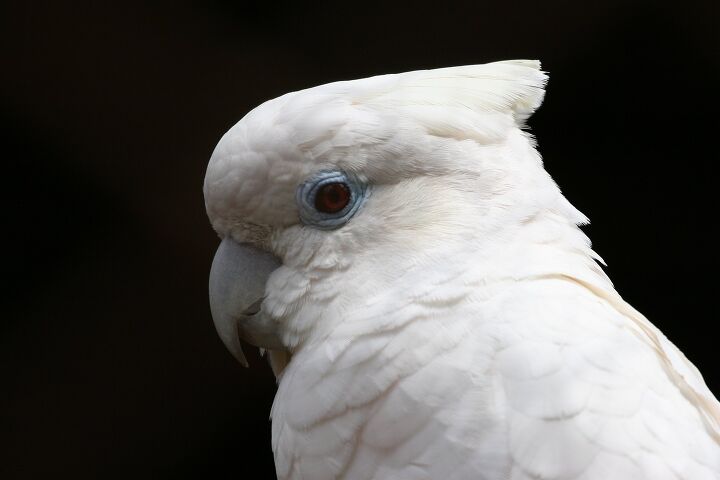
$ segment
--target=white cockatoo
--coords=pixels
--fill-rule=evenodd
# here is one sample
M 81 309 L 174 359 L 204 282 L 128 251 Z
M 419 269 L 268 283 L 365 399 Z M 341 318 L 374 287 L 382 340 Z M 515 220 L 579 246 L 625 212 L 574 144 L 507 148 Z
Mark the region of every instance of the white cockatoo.
M 278 479 L 591 480 L 720 480 L 720 406 L 696 369 L 664 335 L 617 294 L 579 226 L 588 220 L 566 200 L 544 168 L 531 135 L 523 131 L 524 122 L 542 102 L 546 77 L 535 60 L 505 62 L 410 72 L 328 84 L 281 96 L 255 108 L 225 134 L 212 154 L 203 187 L 210 221 L 222 239 L 210 273 L 210 303 L 216 327 L 227 347 L 244 363 L 239 337 L 267 351 L 279 385 L 272 409 L 272 443 Z

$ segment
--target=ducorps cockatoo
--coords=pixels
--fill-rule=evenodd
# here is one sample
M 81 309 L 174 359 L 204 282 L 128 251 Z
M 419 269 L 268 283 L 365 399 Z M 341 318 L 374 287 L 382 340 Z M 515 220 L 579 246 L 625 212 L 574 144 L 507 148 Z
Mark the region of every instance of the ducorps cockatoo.
M 281 96 L 256 107 L 225 134 L 212 154 L 203 188 L 209 220 L 222 239 L 210 273 L 210 303 L 216 327 L 227 347 L 244 363 L 239 338 L 267 350 L 279 386 L 272 408 L 272 443 L 278 479 L 591 480 L 716 480 L 720 478 L 720 406 L 697 370 L 664 335 L 620 297 L 598 264 L 587 237 L 579 228 L 587 219 L 566 200 L 547 172 L 523 123 L 542 102 L 546 78 L 537 61 L 510 61 L 379 76 L 325 85 Z

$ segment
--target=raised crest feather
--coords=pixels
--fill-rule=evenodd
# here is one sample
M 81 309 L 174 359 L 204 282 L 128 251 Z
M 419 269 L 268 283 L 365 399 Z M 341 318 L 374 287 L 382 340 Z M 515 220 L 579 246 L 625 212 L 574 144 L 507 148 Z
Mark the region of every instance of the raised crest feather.
M 540 68 L 540 62 L 536 60 L 513 60 L 477 65 L 470 65 L 408 72 L 394 75 L 384 75 L 353 82 L 341 82 L 337 85 L 351 86 L 349 93 L 355 105 L 365 105 L 377 110 L 388 110 L 414 120 L 433 135 L 461 139 L 471 138 L 482 143 L 493 143 L 503 138 L 508 129 L 516 125 L 522 127 L 533 112 L 541 105 L 548 77 Z
M 547 76 L 540 68 L 540 62 L 536 60 L 515 60 L 483 64 L 414 71 L 396 75 L 383 76 L 389 81 L 384 86 L 373 82 L 367 97 L 359 100 L 374 105 L 383 105 L 390 108 L 417 106 L 429 106 L 458 107 L 481 112 L 512 113 L 518 123 L 522 124 L 542 103 Z M 384 77 L 375 77 L 367 80 L 380 79 Z

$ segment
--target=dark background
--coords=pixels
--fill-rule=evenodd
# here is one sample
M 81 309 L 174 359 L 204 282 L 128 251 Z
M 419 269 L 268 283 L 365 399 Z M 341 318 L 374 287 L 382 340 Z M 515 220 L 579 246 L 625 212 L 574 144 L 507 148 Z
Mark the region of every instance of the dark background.
M 243 370 L 217 339 L 210 317 L 206 289 L 209 265 L 218 241 L 206 220 L 201 189 L 207 160 L 221 135 L 255 105 L 282 93 L 331 81 L 401 71 L 515 58 L 540 58 L 551 76 L 546 102 L 530 122 L 549 170 L 570 200 L 594 221 L 587 229 L 621 294 L 660 327 L 702 369 L 712 390 L 720 392 L 715 334 L 718 264 L 716 235 L 717 109 L 720 87 L 718 2 L 535 2 L 477 1 L 465 3 L 281 2 L 118 2 L 117 6 L 92 2 L 24 2 L 0 6 L 1 32 L 0 119 L 2 126 L 4 256 L 0 342 L 0 476 L 4 479 L 73 476 L 77 478 L 197 478 L 230 473 L 236 478 L 274 478 L 268 417 L 275 384 L 269 368 L 252 352 L 250 370 Z

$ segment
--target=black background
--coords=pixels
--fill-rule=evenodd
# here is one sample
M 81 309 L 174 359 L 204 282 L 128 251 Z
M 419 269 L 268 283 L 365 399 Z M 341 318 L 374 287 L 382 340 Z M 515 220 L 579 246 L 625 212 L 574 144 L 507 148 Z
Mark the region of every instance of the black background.
M 252 107 L 282 93 L 327 82 L 376 74 L 515 58 L 540 58 L 551 76 L 545 104 L 530 121 L 548 168 L 569 199 L 594 221 L 587 230 L 621 294 L 660 327 L 703 371 L 712 390 L 720 392 L 715 333 L 718 265 L 716 228 L 717 116 L 720 86 L 717 2 L 502 2 L 269 2 L 91 2 L 27 2 L 2 5 L 0 114 L 3 142 L 3 303 L 0 336 L 0 478 L 37 478 L 42 474 L 80 478 L 193 478 L 229 474 L 236 478 L 274 478 L 267 422 L 275 384 L 268 367 L 252 352 L 250 370 L 243 370 L 227 353 L 213 330 L 207 300 L 207 274 L 217 240 L 206 219 L 201 189 L 207 160 L 219 137 Z

